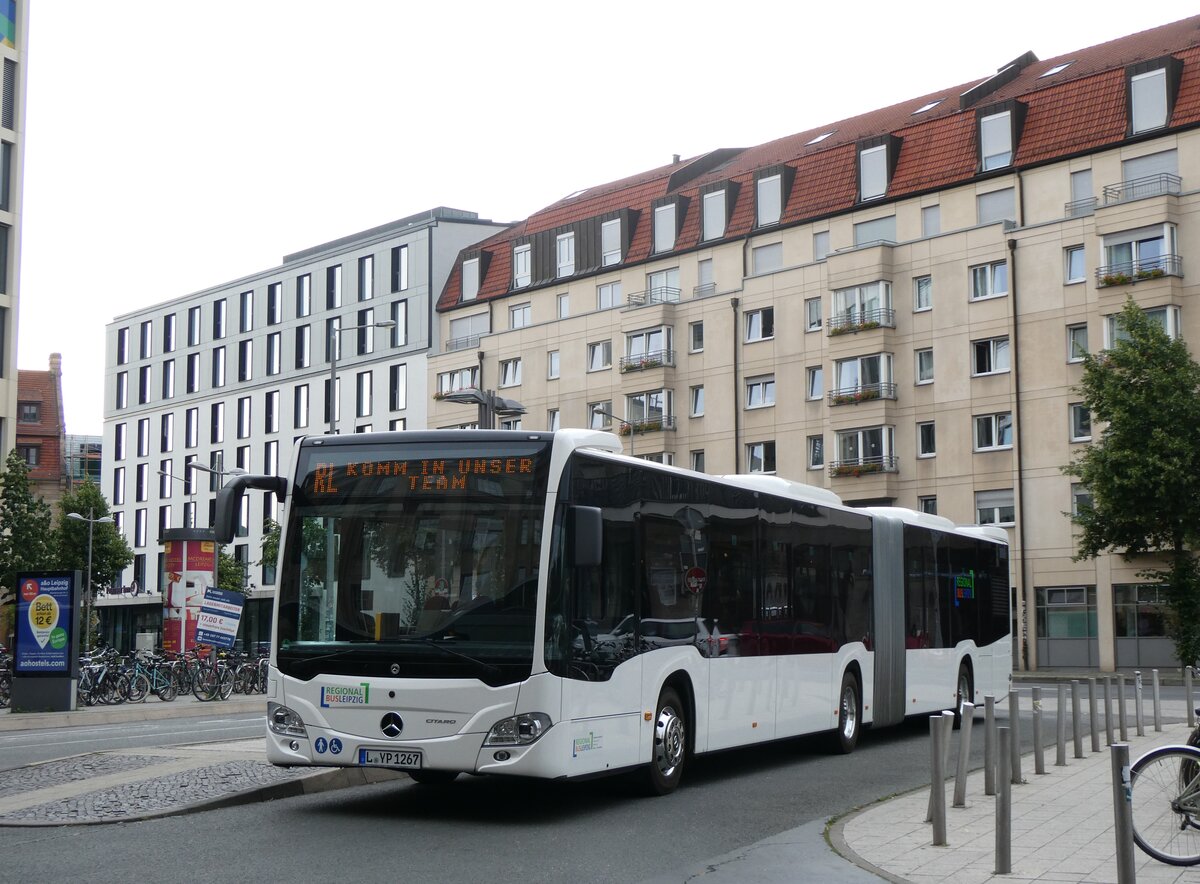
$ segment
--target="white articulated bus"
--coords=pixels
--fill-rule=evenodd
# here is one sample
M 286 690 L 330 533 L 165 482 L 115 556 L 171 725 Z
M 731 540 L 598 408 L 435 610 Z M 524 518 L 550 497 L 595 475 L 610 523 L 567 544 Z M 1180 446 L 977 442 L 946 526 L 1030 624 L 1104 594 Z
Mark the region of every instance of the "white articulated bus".
M 674 790 L 690 755 L 826 731 L 835 749 L 851 752 L 864 725 L 882 726 L 1008 690 L 1012 672 L 1007 543 L 1001 528 L 955 527 L 949 520 L 895 508 L 850 509 L 829 491 L 770 476 L 710 476 L 623 456 L 616 435 L 586 430 L 533 433 L 471 430 L 308 437 L 296 443 L 293 477 L 236 476 L 218 496 L 216 533 L 222 543 L 233 537 L 247 488 L 274 492 L 287 501 L 280 550 L 268 695 L 267 752 L 278 765 L 377 766 L 406 770 L 418 783 L 448 782 L 461 773 L 570 778 L 641 769 L 652 793 Z

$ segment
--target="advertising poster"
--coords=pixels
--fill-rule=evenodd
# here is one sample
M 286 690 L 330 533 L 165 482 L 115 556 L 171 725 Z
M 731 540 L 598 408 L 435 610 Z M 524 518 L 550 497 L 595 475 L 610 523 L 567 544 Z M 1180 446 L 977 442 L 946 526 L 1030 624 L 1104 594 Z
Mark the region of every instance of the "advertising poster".
M 66 676 L 71 674 L 71 627 L 74 595 L 71 577 L 64 575 L 52 576 L 22 576 L 18 582 L 16 637 L 14 672 L 21 675 L 40 674 Z
M 164 597 L 163 620 L 163 646 L 165 650 L 179 652 L 196 646 L 196 632 L 205 593 L 215 582 L 216 544 L 210 540 L 169 540 L 164 543 L 164 563 L 167 580 L 167 591 Z
M 245 597 L 241 593 L 215 588 L 211 588 L 205 593 L 195 637 L 200 643 L 222 648 L 232 648 L 236 638 Z

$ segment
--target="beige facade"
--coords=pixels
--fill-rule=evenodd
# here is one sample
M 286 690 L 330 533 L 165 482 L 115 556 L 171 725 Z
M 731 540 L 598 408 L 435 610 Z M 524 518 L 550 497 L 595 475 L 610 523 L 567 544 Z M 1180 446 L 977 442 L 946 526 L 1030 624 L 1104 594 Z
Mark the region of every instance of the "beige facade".
M 14 21 L 0 15 L 0 158 L 0 465 L 16 443 L 18 405 L 17 340 L 19 292 L 25 120 L 26 63 L 28 0 L 16 0 Z
M 1160 310 L 1171 332 L 1200 341 L 1200 299 L 1187 271 L 1200 252 L 1200 192 L 1200 132 L 1192 129 L 791 226 L 526 290 L 439 313 L 440 337 L 448 349 L 430 360 L 430 427 L 472 425 L 476 409 L 436 399 L 439 390 L 475 385 L 523 403 L 522 429 L 544 429 L 592 424 L 592 403 L 604 403 L 619 419 L 644 420 L 644 394 L 660 393 L 667 421 L 625 437 L 637 456 L 648 456 L 715 473 L 763 469 L 833 490 L 848 503 L 886 503 L 935 511 L 961 524 L 996 520 L 1010 526 L 1017 651 L 1024 667 L 1155 665 L 1163 647 L 1122 645 L 1112 587 L 1139 583 L 1136 572 L 1148 565 L 1112 557 L 1073 563 L 1071 480 L 1060 471 L 1091 439 L 1087 423 L 1071 422 L 1082 366 L 1069 352 L 1069 326 L 1084 326 L 1089 351 L 1106 346 L 1107 318 L 1131 297 L 1145 309 Z M 1172 256 L 1165 273 L 1103 283 L 1097 269 L 1112 263 L 1122 237 L 1153 237 L 1158 230 Z M 1146 187 L 1105 192 L 1126 180 L 1128 160 L 1169 152 L 1159 159 L 1177 171 Z M 918 378 L 918 351 L 932 351 L 932 380 Z M 620 284 L 619 306 L 600 308 L 600 298 Z M 470 336 L 456 333 L 473 314 L 486 314 Z M 1094 202 L 1074 205 L 1088 173 Z M 773 463 L 760 461 L 760 443 L 774 444 Z M 663 287 L 661 272 L 675 269 L 678 283 Z M 859 227 L 894 215 L 894 227 Z M 611 363 L 598 362 L 604 342 L 611 343 Z M 820 438 L 823 458 L 814 464 L 813 438 Z M 1067 250 L 1083 247 L 1082 264 Z M 702 386 L 703 409 L 692 407 Z

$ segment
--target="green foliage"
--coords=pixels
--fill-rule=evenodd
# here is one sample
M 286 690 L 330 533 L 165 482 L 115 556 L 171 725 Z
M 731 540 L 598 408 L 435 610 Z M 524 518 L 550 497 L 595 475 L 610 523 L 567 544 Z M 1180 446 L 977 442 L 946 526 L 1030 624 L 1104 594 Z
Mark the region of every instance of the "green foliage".
M 1171 611 L 1167 619 L 1182 662 L 1192 664 L 1200 648 L 1200 573 L 1192 553 L 1200 530 L 1200 366 L 1191 357 L 1183 340 L 1173 340 L 1130 300 L 1119 317 L 1125 337 L 1107 351 L 1086 357 L 1080 392 L 1094 423 L 1104 425 L 1099 437 L 1063 471 L 1082 482 L 1093 499 L 1071 518 L 1081 530 L 1077 540 L 1077 561 L 1113 551 L 1128 560 L 1144 554 L 1162 554 L 1170 564 L 1165 568 L 1149 568 L 1138 575 L 1170 583 Z
M 224 590 L 228 590 L 248 595 L 249 590 L 244 567 L 235 556 L 227 552 L 222 548 L 218 549 L 217 587 Z
M 20 572 L 55 568 L 55 552 L 52 543 L 52 511 L 42 498 L 34 498 L 29 482 L 27 465 L 15 450 L 9 454 L 0 477 L 0 598 L 15 597 L 15 575 Z
M 54 539 L 57 550 L 57 567 L 66 570 L 78 570 L 86 576 L 88 560 L 88 542 L 89 526 L 87 522 L 68 518 L 67 513 L 76 513 L 94 519 L 106 518 L 110 513 L 108 504 L 97 485 L 89 479 L 65 494 L 59 503 L 59 517 Z M 125 539 L 113 523 L 97 523 L 92 526 L 92 582 L 96 589 L 107 589 L 112 587 L 116 578 L 133 560 L 133 553 Z

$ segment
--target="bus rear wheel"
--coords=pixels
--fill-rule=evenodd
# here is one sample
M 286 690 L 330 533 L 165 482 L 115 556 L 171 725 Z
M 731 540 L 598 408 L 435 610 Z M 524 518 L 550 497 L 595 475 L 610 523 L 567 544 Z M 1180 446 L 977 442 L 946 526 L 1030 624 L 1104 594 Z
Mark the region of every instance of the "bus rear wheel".
M 861 729 L 862 709 L 861 690 L 858 679 L 854 673 L 848 670 L 843 675 L 839 698 L 838 720 L 834 748 L 842 754 L 850 754 L 856 746 Z
M 651 763 L 647 767 L 646 786 L 650 795 L 668 795 L 677 788 L 681 780 L 686 757 L 687 737 L 687 725 L 685 708 L 675 688 L 665 687 L 660 695 L 655 713 Z
M 960 665 L 957 681 L 956 702 L 954 713 L 954 728 L 960 728 L 964 709 L 964 703 L 973 702 L 974 691 L 971 674 L 968 666 L 965 662 Z

